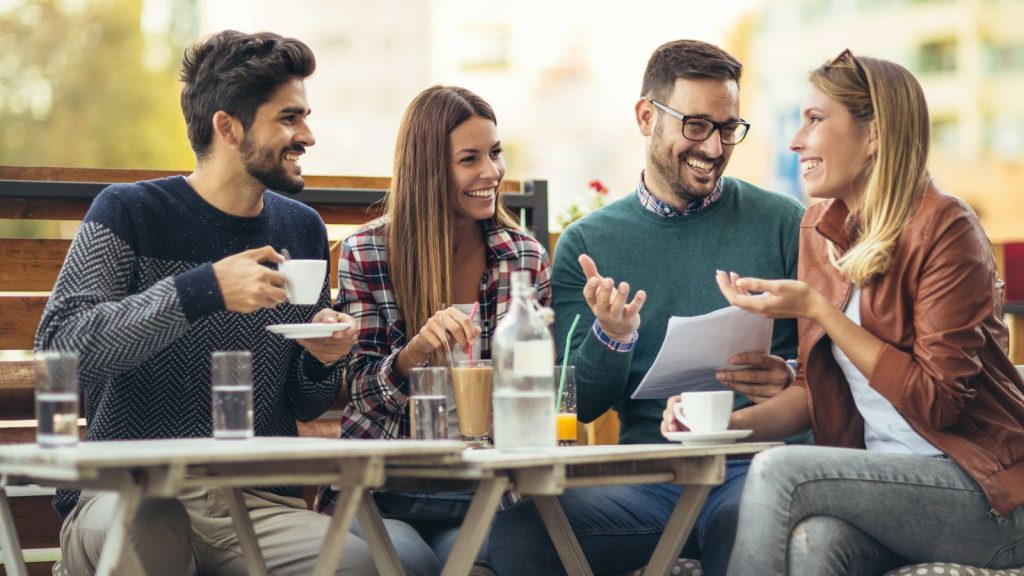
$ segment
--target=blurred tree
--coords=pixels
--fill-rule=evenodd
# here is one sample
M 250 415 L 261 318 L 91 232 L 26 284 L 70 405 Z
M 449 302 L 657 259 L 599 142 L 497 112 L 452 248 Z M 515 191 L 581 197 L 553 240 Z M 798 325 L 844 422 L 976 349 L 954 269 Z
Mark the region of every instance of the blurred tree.
M 141 23 L 143 0 L 8 0 L 0 2 L 0 164 L 177 169 L 189 168 L 194 160 L 187 142 L 179 101 L 178 67 L 183 48 L 169 21 L 166 34 L 144 32 Z M 175 57 L 153 58 L 153 53 L 171 54 Z M 176 16 L 194 17 L 187 11 Z

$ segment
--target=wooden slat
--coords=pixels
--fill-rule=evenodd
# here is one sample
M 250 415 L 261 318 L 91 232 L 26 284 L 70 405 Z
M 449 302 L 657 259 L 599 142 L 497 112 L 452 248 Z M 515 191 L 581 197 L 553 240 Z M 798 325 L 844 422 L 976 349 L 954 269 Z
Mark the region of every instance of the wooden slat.
M 376 218 L 381 214 L 379 206 L 371 207 L 361 206 L 339 205 L 313 203 L 309 205 L 318 212 L 326 224 L 362 224 Z
M 0 239 L 0 291 L 48 291 L 52 289 L 71 243 L 69 240 L 5 239 Z
M 0 180 L 11 180 L 108 183 L 131 182 L 161 178 L 176 175 L 187 175 L 191 170 L 152 170 L 67 167 L 44 167 L 0 166 Z M 390 177 L 346 176 L 327 176 L 310 175 L 304 176 L 305 186 L 313 188 L 363 189 L 372 190 L 386 190 L 390 184 Z M 521 181 L 508 179 L 503 182 L 502 190 L 508 192 L 520 192 L 522 188 Z
M 337 290 L 339 285 L 338 279 L 340 251 L 341 251 L 341 241 L 339 240 L 330 243 L 329 268 L 329 282 L 332 290 Z
M 33 220 L 68 220 L 79 221 L 83 219 L 92 201 L 90 199 L 50 198 L 0 198 L 0 219 Z
M 149 170 L 66 167 L 4 166 L 0 166 L 0 179 L 15 180 L 66 182 L 130 182 L 160 178 L 181 174 L 189 174 L 188 170 Z
M 34 418 L 34 381 L 33 364 L 30 360 L 23 361 L 0 361 L 0 420 L 17 420 Z
M 16 528 L 21 546 L 25 549 L 42 548 L 60 548 L 59 535 L 62 520 L 52 507 L 52 496 L 40 495 L 38 496 L 22 496 L 9 498 Z
M 31 443 L 36 441 L 36 429 L 34 425 L 33 426 L 17 427 L 0 426 L 0 445 L 7 444 L 16 444 Z
M 47 297 L 43 295 L 0 295 L 0 350 L 29 350 L 33 348 L 34 336 L 45 306 Z

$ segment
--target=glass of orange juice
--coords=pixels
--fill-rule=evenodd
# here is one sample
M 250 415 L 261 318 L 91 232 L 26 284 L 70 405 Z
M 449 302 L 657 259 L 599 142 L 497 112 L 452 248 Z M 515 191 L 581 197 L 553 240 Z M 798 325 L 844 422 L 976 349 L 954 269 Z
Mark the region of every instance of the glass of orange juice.
M 575 375 L 575 366 L 569 364 L 565 369 L 564 382 L 561 396 L 558 400 L 558 411 L 556 424 L 558 446 L 577 446 L 577 395 Z M 562 366 L 555 366 L 555 385 L 556 395 L 562 380 Z

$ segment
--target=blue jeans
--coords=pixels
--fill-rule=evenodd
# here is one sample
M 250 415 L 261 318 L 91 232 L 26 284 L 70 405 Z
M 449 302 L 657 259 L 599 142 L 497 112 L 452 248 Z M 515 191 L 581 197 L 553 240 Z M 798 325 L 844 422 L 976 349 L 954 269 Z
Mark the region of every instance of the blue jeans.
M 649 559 L 682 491 L 682 486 L 670 484 L 649 484 L 569 489 L 558 499 L 594 573 L 614 575 L 644 566 Z M 487 543 L 490 563 L 499 576 L 565 574 L 561 563 L 533 502 L 526 500 L 498 514 Z M 725 483 L 712 489 L 695 523 L 694 530 L 684 550 L 686 556 L 700 556 L 705 573 L 714 576 L 725 573 L 734 538 L 740 497 L 750 460 L 727 460 Z
M 400 520 L 414 527 L 423 541 L 434 551 L 442 567 L 450 554 L 462 522 L 473 499 L 473 493 L 420 493 L 389 491 L 374 492 L 374 499 L 383 516 L 389 519 Z M 486 547 L 479 553 L 476 563 L 487 565 Z
M 950 459 L 811 446 L 787 446 L 770 450 L 755 457 L 742 495 L 739 530 L 728 573 L 743 576 L 754 574 L 816 576 L 880 574 L 898 566 L 922 562 L 948 562 L 1001 569 L 1024 565 L 1024 505 L 1005 517 L 990 515 L 990 505 L 980 487 L 958 464 Z
M 472 494 L 464 493 L 421 493 L 380 491 L 373 493 L 374 500 L 385 519 L 385 526 L 401 562 L 407 573 L 413 576 L 438 576 L 454 544 L 459 528 L 471 502 Z M 322 486 L 317 503 L 317 511 L 326 514 L 333 514 L 337 493 Z M 363 533 L 358 522 L 354 522 L 351 532 L 362 539 Z M 486 566 L 486 560 L 481 552 L 479 562 Z

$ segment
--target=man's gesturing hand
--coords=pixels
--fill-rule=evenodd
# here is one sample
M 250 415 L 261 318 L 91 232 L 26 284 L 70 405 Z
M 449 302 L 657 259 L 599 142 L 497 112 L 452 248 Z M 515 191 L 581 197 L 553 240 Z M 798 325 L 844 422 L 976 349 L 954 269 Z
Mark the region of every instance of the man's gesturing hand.
M 641 321 L 639 313 L 647 296 L 643 290 L 637 291 L 632 301 L 627 303 L 630 288 L 627 282 L 622 282 L 616 287 L 613 278 L 604 278 L 599 274 L 595 262 L 584 253 L 578 260 L 587 279 L 583 292 L 584 298 L 594 314 L 602 330 L 610 337 L 620 342 L 630 342 Z

